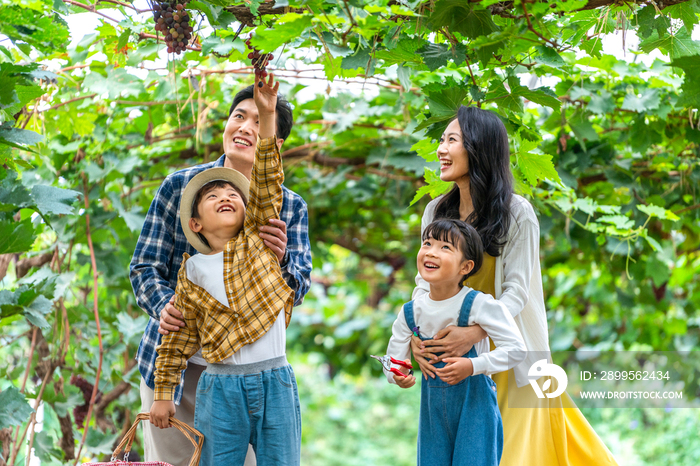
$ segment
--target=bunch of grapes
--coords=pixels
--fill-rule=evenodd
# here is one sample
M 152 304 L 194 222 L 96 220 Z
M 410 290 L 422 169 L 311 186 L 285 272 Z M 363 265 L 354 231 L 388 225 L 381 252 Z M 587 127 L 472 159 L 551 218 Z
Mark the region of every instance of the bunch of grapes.
M 266 67 L 274 57 L 271 53 L 267 54 L 261 54 L 259 50 L 251 46 L 250 38 L 245 41 L 247 48 L 252 51 L 248 54 L 248 58 L 251 59 L 251 63 L 255 70 L 255 75 L 261 80 L 269 75 L 267 74 Z M 262 82 L 258 85 L 262 86 Z
M 82 405 L 76 406 L 73 410 L 73 414 L 76 425 L 79 428 L 83 428 L 85 419 L 87 415 L 89 404 L 94 386 L 81 376 L 73 374 L 70 380 L 70 384 L 78 387 L 81 391 L 84 402 Z M 96 395 L 95 404 L 99 403 L 103 394 L 98 390 Z
M 190 24 L 190 17 L 185 8 L 188 0 L 171 0 L 153 4 L 154 18 L 156 23 L 155 30 L 164 33 L 168 53 L 174 53 L 179 54 L 185 51 L 188 42 L 192 36 L 193 28 Z

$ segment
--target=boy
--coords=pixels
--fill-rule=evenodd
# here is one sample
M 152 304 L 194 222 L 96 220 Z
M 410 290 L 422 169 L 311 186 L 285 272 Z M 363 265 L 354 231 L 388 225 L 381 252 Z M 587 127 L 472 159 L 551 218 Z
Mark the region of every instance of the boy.
M 418 272 L 430 285 L 430 292 L 404 305 L 393 325 L 387 354 L 397 359 L 410 362 L 409 354 L 411 334 L 427 339 L 448 325 L 465 326 L 479 324 L 497 346 L 493 352 L 489 352 L 488 337 L 480 342 L 461 358 L 448 358 L 436 364 L 438 379 L 424 378 L 422 383 L 418 441 L 418 465 L 466 465 L 499 466 L 503 442 L 502 424 L 496 396 L 496 386 L 488 375 L 510 369 L 524 359 L 526 348 L 521 335 L 511 315 L 503 305 L 489 295 L 478 292 L 462 285 L 465 278 L 477 272 L 482 263 L 483 247 L 479 236 L 475 229 L 463 221 L 450 219 L 439 219 L 427 226 L 422 237 L 423 243 L 417 257 Z M 403 378 L 385 370 L 389 382 L 407 389 L 415 384 L 415 376 L 409 375 Z
M 256 452 L 258 465 L 298 465 L 300 461 L 301 426 L 299 401 L 294 374 L 285 357 L 285 328 L 289 322 L 295 294 L 283 279 L 278 259 L 273 251 L 264 244 L 258 232 L 259 227 L 278 215 L 282 205 L 283 172 L 275 135 L 275 109 L 278 85 L 271 74 L 267 83 L 256 79 L 253 96 L 259 115 L 259 135 L 250 186 L 242 174 L 232 169 L 216 168 L 202 171 L 188 183 L 180 204 L 182 225 L 189 242 L 201 253 L 190 258 L 186 253 L 178 275 L 175 306 L 184 312 L 185 327 L 164 337 L 158 349 L 155 380 L 155 400 L 151 409 L 151 422 L 160 428 L 169 427 L 168 417 L 175 412 L 173 396 L 188 359 L 200 348 L 208 365 L 198 384 L 194 426 L 205 436 L 201 464 L 242 465 L 250 442 Z

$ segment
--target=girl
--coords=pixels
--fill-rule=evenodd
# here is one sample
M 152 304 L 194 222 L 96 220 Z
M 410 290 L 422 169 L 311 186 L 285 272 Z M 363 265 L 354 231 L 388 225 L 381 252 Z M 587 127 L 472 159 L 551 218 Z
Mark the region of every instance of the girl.
M 507 134 L 505 127 L 496 114 L 474 107 L 461 106 L 442 136 L 437 153 L 441 163 L 441 180 L 456 182 L 451 191 L 429 203 L 422 218 L 423 229 L 436 218 L 453 218 L 465 220 L 477 229 L 484 244 L 485 255 L 481 269 L 466 280 L 466 285 L 490 295 L 505 305 L 521 332 L 529 352 L 549 351 L 547 324 L 539 259 L 539 223 L 532 207 L 524 198 L 514 194 Z M 532 362 L 529 355 L 523 364 L 493 377 L 498 389 L 498 402 L 504 425 L 504 448 L 507 453 L 501 461 L 501 466 L 580 466 L 612 466 L 618 463 L 566 393 L 556 398 L 533 398 L 526 374 Z M 433 378 L 436 372 L 435 361 L 467 352 L 472 345 L 485 337 L 486 333 L 478 325 L 471 327 L 449 327 L 437 333 L 433 340 L 423 341 L 413 336 L 411 344 L 414 356 L 424 374 Z M 428 285 L 419 270 L 413 295 L 414 299 L 429 292 Z M 509 396 L 537 404 L 536 408 L 508 408 Z M 540 378 L 538 383 L 543 384 L 546 378 Z
M 490 352 L 487 338 L 473 347 L 463 357 L 447 358 L 439 364 L 438 378 L 424 381 L 421 385 L 421 399 L 418 442 L 418 466 L 498 466 L 503 448 L 503 434 L 501 418 L 498 409 L 495 386 L 489 375 L 509 369 L 519 363 L 525 356 L 525 345 L 512 317 L 504 306 L 492 297 L 462 285 L 463 280 L 479 270 L 484 253 L 479 236 L 474 228 L 459 220 L 443 219 L 430 224 L 423 232 L 423 243 L 417 257 L 418 269 L 430 286 L 430 291 L 403 306 L 393 326 L 387 354 L 397 359 L 408 361 L 411 335 L 431 335 L 448 326 L 480 325 L 496 344 L 496 349 Z M 388 380 L 408 389 L 416 383 L 412 374 L 405 377 L 392 374 L 390 367 L 386 372 Z

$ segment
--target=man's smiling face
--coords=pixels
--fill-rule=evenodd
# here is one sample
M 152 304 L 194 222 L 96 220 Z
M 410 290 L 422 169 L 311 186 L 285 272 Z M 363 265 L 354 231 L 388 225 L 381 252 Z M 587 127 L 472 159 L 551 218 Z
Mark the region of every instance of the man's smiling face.
M 226 157 L 235 165 L 239 165 L 244 163 L 252 165 L 254 161 L 255 149 L 259 130 L 258 113 L 257 107 L 253 99 L 245 99 L 238 104 L 227 121 L 223 137 L 223 146 Z

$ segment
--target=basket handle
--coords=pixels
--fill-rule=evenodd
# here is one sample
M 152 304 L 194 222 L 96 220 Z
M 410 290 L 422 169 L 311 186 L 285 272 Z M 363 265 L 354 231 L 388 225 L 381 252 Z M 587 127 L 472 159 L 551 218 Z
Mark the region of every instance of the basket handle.
M 169 419 L 171 425 L 181 431 L 190 442 L 194 445 L 195 449 L 193 456 L 188 466 L 198 466 L 201 456 L 204 437 L 200 432 L 183 422 L 171 416 Z M 128 454 L 130 453 L 138 425 L 143 420 L 149 420 L 150 416 L 149 413 L 139 413 L 134 422 L 115 449 L 110 460 L 114 462 L 123 449 L 125 453 L 125 461 L 128 461 Z M 195 437 L 199 439 L 196 442 Z

